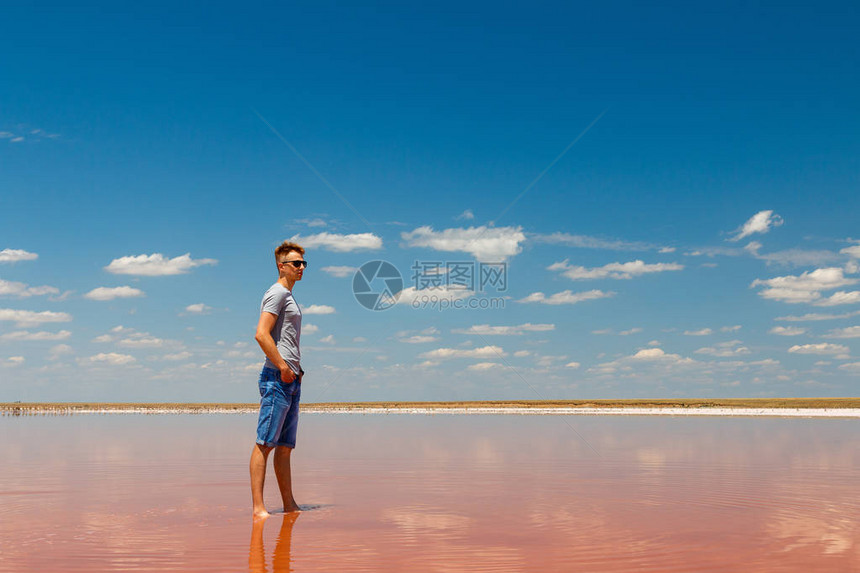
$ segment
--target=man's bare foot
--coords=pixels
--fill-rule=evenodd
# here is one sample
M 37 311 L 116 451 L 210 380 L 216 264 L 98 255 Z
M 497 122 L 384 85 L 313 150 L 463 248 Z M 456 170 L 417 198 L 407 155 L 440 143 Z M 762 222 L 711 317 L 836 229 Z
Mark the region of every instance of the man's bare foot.
M 269 512 L 264 509 L 259 509 L 261 510 L 254 510 L 253 515 L 254 521 L 266 519 L 270 516 Z
M 296 504 L 294 502 L 291 506 L 287 506 L 284 508 L 284 512 L 287 513 L 299 512 L 302 511 L 300 507 Z

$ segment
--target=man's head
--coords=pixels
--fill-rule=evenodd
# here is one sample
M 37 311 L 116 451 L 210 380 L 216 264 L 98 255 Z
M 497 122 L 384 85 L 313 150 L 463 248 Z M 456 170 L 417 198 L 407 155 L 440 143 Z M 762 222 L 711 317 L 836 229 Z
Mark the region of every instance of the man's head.
M 289 280 L 296 281 L 302 279 L 303 270 L 307 265 L 303 258 L 305 252 L 304 248 L 297 244 L 285 240 L 282 244 L 275 249 L 275 259 L 277 264 L 280 277 L 285 277 Z

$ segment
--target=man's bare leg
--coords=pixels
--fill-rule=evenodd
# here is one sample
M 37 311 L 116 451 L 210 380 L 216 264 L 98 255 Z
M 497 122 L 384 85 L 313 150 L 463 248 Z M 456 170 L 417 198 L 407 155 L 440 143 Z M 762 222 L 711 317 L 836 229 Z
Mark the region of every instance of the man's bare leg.
M 292 448 L 284 446 L 278 446 L 275 448 L 274 463 L 274 467 L 279 487 L 284 504 L 284 509 L 285 513 L 300 511 L 299 507 L 294 500 L 291 487 L 291 472 L 290 461 Z
M 254 519 L 265 518 L 269 516 L 264 504 L 263 496 L 267 459 L 272 448 L 255 443 L 250 460 L 250 476 Z

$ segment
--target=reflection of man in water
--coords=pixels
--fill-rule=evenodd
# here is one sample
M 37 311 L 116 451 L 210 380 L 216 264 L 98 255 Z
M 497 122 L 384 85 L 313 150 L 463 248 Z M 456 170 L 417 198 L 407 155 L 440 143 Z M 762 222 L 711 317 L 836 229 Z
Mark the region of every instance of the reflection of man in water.
M 304 249 L 295 243 L 285 242 L 274 251 L 279 274 L 278 281 L 269 288 L 264 295 L 255 337 L 267 358 L 260 376 L 259 385 L 261 400 L 256 441 L 250 460 L 250 473 L 254 518 L 264 518 L 269 516 L 262 500 L 268 454 L 274 449 L 274 468 L 286 513 L 300 511 L 293 497 L 291 486 L 290 455 L 295 447 L 302 376 L 299 345 L 302 313 L 292 294 L 295 283 L 300 280 L 307 262 L 303 260 Z
M 285 573 L 291 571 L 291 538 L 293 526 L 300 514 L 296 513 L 285 514 L 283 521 L 271 559 L 273 573 Z M 263 527 L 266 522 L 265 520 L 254 520 L 252 527 L 252 533 L 249 554 L 249 573 L 268 573 L 263 536 Z

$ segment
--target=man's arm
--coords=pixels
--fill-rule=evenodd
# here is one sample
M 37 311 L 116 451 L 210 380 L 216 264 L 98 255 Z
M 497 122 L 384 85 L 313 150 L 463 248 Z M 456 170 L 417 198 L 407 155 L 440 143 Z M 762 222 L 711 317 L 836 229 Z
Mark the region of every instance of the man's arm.
M 281 373 L 281 380 L 285 383 L 289 383 L 295 380 L 296 376 L 292 370 L 280 354 L 272 337 L 271 332 L 274 327 L 277 320 L 277 316 L 269 312 L 263 311 L 260 316 L 256 332 L 255 338 L 264 353 L 270 361 L 278 367 Z

